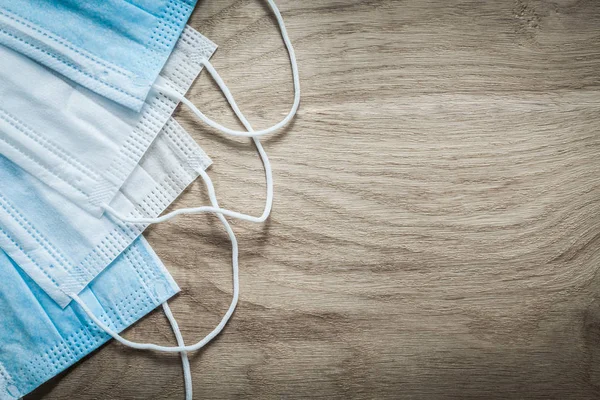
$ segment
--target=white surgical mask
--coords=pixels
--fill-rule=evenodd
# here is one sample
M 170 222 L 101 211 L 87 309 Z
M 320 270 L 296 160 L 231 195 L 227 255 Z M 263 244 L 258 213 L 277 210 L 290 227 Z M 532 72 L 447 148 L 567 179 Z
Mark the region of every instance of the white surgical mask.
M 71 296 L 77 294 L 138 237 L 146 226 L 145 224 L 125 225 L 116 222 L 108 216 L 97 217 L 67 200 L 60 194 L 17 166 L 5 157 L 0 156 L 0 247 L 43 289 L 60 305 L 64 307 L 70 302 Z M 111 205 L 131 216 L 157 216 L 210 164 L 210 159 L 174 120 L 170 119 L 135 169 L 114 198 Z
M 136 112 L 90 91 L 7 47 L 0 45 L 0 97 L 11 100 L 0 103 L 0 153 L 69 199 L 97 217 L 102 215 L 104 206 L 109 204 L 174 110 L 178 102 L 152 89 L 140 113 Z M 155 83 L 181 94 L 185 93 L 203 67 L 202 61 L 210 57 L 216 48 L 214 44 L 191 28 L 186 27 L 173 52 Z

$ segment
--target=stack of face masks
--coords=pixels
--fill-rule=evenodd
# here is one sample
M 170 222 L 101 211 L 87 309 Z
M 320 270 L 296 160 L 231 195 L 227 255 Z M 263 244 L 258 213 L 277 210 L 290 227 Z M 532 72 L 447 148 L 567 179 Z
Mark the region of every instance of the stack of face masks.
M 241 112 L 224 82 L 209 61 L 217 46 L 185 24 L 195 5 L 195 0 L 136 0 L 103 2 L 36 0 L 18 1 L 0 0 L 0 141 L 0 400 L 20 398 L 90 353 L 112 337 L 128 347 L 181 354 L 187 399 L 192 398 L 191 373 L 186 353 L 200 349 L 222 331 L 235 309 L 239 295 L 237 241 L 226 217 L 261 223 L 269 217 L 273 200 L 273 182 L 270 163 L 258 137 L 275 131 L 290 122 L 299 107 L 300 95 L 298 71 L 293 50 L 280 13 L 272 0 L 267 0 L 279 24 L 291 62 L 295 94 L 291 111 L 279 124 L 256 132 Z M 180 214 L 212 213 L 222 222 L 232 243 L 233 299 L 220 324 L 205 338 L 187 347 L 166 301 L 180 290 L 141 234 L 149 224 L 164 222 Z M 180 101 L 209 126 L 229 135 L 251 137 L 265 167 L 267 198 L 263 214 L 257 217 L 220 208 L 208 173 L 211 160 L 171 115 Z M 212 121 L 183 96 L 203 68 L 211 74 L 247 131 L 232 130 Z M 177 338 L 177 346 L 168 347 L 147 343 L 132 343 L 118 334 L 161 304 Z M 160 215 L 198 175 L 205 181 L 211 204 Z

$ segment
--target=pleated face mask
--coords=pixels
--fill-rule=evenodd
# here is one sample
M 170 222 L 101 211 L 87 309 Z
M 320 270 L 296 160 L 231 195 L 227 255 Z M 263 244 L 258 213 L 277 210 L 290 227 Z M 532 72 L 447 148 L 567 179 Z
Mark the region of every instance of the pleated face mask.
M 195 5 L 196 0 L 109 0 L 97 1 L 75 0 L 0 0 L 0 42 L 51 68 L 72 80 L 129 108 L 139 111 L 159 73 L 170 54 L 186 23 Z
M 227 128 L 209 119 L 179 92 L 166 85 L 154 85 L 158 91 L 175 101 L 180 101 L 193 111 L 195 115 L 210 126 L 224 133 L 236 136 L 251 137 L 264 164 L 267 187 L 267 199 L 263 215 L 256 217 L 223 209 L 219 207 L 211 180 L 202 167 L 194 170 L 205 180 L 211 205 L 177 210 L 160 217 L 156 217 L 162 210 L 161 206 L 156 208 L 156 212 L 145 213 L 129 209 L 115 199 L 102 207 L 105 213 L 96 219 L 109 221 L 120 233 L 132 230 L 137 236 L 148 224 L 162 222 L 181 214 L 190 214 L 206 212 L 215 214 L 223 224 L 232 244 L 233 294 L 231 304 L 219 324 L 203 339 L 191 345 L 183 345 L 183 339 L 178 338 L 178 346 L 174 347 L 161 346 L 151 343 L 134 343 L 123 338 L 113 329 L 102 321 L 78 294 L 78 287 L 90 277 L 80 279 L 78 274 L 87 274 L 85 263 L 78 264 L 76 268 L 58 257 L 50 255 L 43 269 L 34 263 L 28 262 L 27 257 L 40 252 L 46 254 L 53 253 L 44 248 L 44 242 L 35 241 L 25 250 L 13 245 L 10 256 L 32 276 L 25 266 L 27 263 L 36 276 L 34 280 L 60 304 L 67 304 L 72 298 L 98 327 L 123 344 L 138 349 L 182 353 L 182 357 L 187 352 L 200 349 L 220 333 L 233 314 L 239 297 L 238 256 L 238 246 L 234 233 L 225 217 L 237 218 L 253 222 L 264 222 L 270 214 L 273 198 L 273 184 L 270 163 L 258 137 L 273 132 L 289 123 L 298 109 L 300 101 L 299 75 L 294 51 L 284 25 L 282 17 L 273 0 L 267 0 L 277 19 L 291 62 L 294 87 L 294 102 L 288 115 L 278 123 L 266 129 L 254 130 L 239 109 L 226 85 L 207 59 L 201 61 L 224 94 L 247 131 L 240 131 Z M 36 221 L 41 217 L 35 214 L 35 204 L 29 206 L 29 210 L 21 210 L 17 213 L 4 209 L 6 215 L 15 214 L 19 217 L 33 213 L 33 217 Z M 73 210 L 69 210 L 64 215 L 68 221 L 78 221 Z M 28 196 L 36 200 L 42 190 L 33 183 L 34 192 Z M 0 247 L 10 247 L 10 238 L 3 239 L 0 231 Z M 26 240 L 37 235 L 26 228 L 22 236 Z M 19 182 L 23 177 L 7 175 L 8 182 Z M 52 198 L 56 192 L 41 193 L 41 198 Z M 61 271 L 57 273 L 55 265 L 51 264 L 52 259 L 59 261 Z M 191 398 L 191 384 L 186 384 L 187 399 Z M 189 365 L 184 364 L 187 382 L 189 382 Z M 22 224 L 12 223 L 12 227 L 16 233 Z M 0 205 L 0 226 L 3 225 L 2 207 Z M 53 203 L 52 208 L 56 207 L 62 214 L 61 205 Z M 57 178 L 52 176 L 46 176 L 46 180 L 50 181 Z M 50 224 L 55 225 L 56 221 L 46 217 Z M 108 241 L 114 242 L 114 236 L 109 234 Z M 14 198 L 21 198 L 23 193 L 17 193 Z M 132 185 L 138 190 L 144 186 Z M 131 197 L 137 191 L 131 191 Z M 4 177 L 0 175 L 0 183 Z
M 184 354 L 201 349 L 221 332 L 234 313 L 239 297 L 239 279 L 238 244 L 234 233 L 229 223 L 225 217 L 235 218 L 257 223 L 264 222 L 269 216 L 273 201 L 273 182 L 270 163 L 266 153 L 261 144 L 258 137 L 272 132 L 286 125 L 295 115 L 300 103 L 300 86 L 298 69 L 294 50 L 287 33 L 283 19 L 273 0 L 266 1 L 276 17 L 291 63 L 294 88 L 294 99 L 292 107 L 287 116 L 278 123 L 268 128 L 260 130 L 254 130 L 237 105 L 231 93 L 219 75 L 209 61 L 205 61 L 205 67 L 222 91 L 237 116 L 247 131 L 239 131 L 227 128 L 209 119 L 188 100 L 167 88 L 161 88 L 161 92 L 165 93 L 180 101 L 193 111 L 196 116 L 212 127 L 226 134 L 252 138 L 264 165 L 267 188 L 266 204 L 262 215 L 257 217 L 221 208 L 218 203 L 215 191 L 209 176 L 203 171 L 199 172 L 207 188 L 211 206 L 203 206 L 192 208 L 178 209 L 157 218 L 142 218 L 124 215 L 111 207 L 106 208 L 107 213 L 123 223 L 137 225 L 163 222 L 182 214 L 209 213 L 214 213 L 223 225 L 231 242 L 232 254 L 232 280 L 233 286 L 231 303 L 218 325 L 202 339 L 192 344 L 184 345 L 184 338 L 178 339 L 179 346 L 173 347 L 163 346 L 152 343 L 140 343 L 130 341 L 122 337 L 99 319 L 89 307 L 76 295 L 71 297 L 100 328 L 124 345 L 135 349 Z M 191 375 L 189 364 L 184 363 L 184 375 L 186 379 L 186 399 L 192 399 Z
M 141 112 L 135 112 L 77 85 L 34 61 L 0 44 L 0 97 L 11 100 L 0 103 L 0 153 L 89 212 L 99 217 L 103 211 L 102 206 L 109 204 L 176 107 L 177 102 L 153 89 Z M 186 28 L 173 53 L 156 82 L 180 93 L 185 93 L 202 68 L 202 60 L 211 56 L 216 46 L 191 28 Z
M 145 224 L 121 224 L 106 215 L 100 218 L 88 213 L 4 157 L 0 156 L 0 247 L 43 289 L 61 306 L 66 306 L 71 300 L 70 296 L 79 292 L 137 238 L 146 226 Z M 210 164 L 210 160 L 200 148 L 174 120 L 170 119 L 111 203 L 113 207 L 123 210 L 130 216 L 157 216 Z
M 0 400 L 13 400 L 25 395 L 87 355 L 111 338 L 106 333 L 98 329 L 76 304 L 61 308 L 12 260 L 0 249 Z M 179 291 L 177 286 L 163 265 L 143 238 L 139 238 L 87 287 L 79 294 L 84 303 L 100 315 L 102 320 L 116 330 L 121 331 L 128 327 Z

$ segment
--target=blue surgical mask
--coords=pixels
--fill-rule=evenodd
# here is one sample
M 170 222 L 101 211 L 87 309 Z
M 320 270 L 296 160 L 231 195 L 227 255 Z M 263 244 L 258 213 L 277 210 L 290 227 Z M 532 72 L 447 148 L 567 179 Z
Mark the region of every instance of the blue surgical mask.
M 10 47 L 53 69 L 74 81 L 129 108 L 139 111 L 160 71 L 168 58 L 195 5 L 196 0 L 121 0 L 99 1 L 75 0 L 60 1 L 52 0 L 0 0 L 0 43 Z
M 0 250 L 0 400 L 13 400 L 25 395 L 72 365 L 109 340 L 110 336 L 96 327 L 75 303 L 63 309 L 40 288 L 16 263 Z M 158 258 L 142 237 L 127 249 L 80 294 L 81 299 L 115 330 L 121 331 L 127 328 L 178 292 L 179 288 Z

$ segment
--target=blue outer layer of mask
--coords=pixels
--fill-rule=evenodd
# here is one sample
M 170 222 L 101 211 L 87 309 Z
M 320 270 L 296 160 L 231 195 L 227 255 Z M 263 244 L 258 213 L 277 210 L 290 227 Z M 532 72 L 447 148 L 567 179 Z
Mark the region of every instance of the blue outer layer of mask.
M 130 108 L 139 111 L 152 85 L 169 56 L 195 5 L 196 0 L 107 0 L 99 1 L 77 0 L 0 0 L 0 42 L 28 56 L 79 83 Z
M 4 252 L 0 250 L 0 400 L 20 398 L 72 365 L 109 340 L 109 336 L 97 328 L 74 301 L 64 310 L 25 274 Z M 79 295 L 89 307 L 116 331 L 122 331 L 178 292 L 179 288 L 142 236 L 127 249 Z

